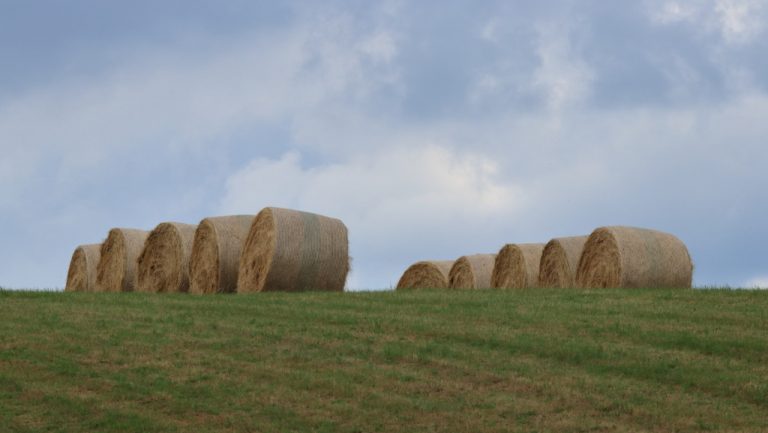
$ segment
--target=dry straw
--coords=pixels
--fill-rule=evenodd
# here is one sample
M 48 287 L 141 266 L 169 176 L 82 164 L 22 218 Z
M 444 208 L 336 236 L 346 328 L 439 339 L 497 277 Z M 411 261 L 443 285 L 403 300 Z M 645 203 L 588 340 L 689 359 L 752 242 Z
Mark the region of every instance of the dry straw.
M 581 255 L 588 237 L 586 236 L 570 237 L 556 238 L 549 241 L 544 248 L 541 258 L 539 270 L 539 286 L 549 288 L 572 288 L 576 286 L 576 274 Z
M 577 283 L 580 287 L 591 288 L 615 287 L 628 288 L 691 288 L 693 265 L 688 251 L 684 243 L 673 235 L 657 231 L 630 227 L 603 227 L 595 230 L 588 238 L 577 270 Z
M 101 246 L 101 258 L 97 267 L 97 286 L 99 291 L 114 292 L 129 292 L 134 290 L 136 282 L 136 261 L 142 250 L 145 241 L 149 233 L 143 230 L 114 228 L 109 231 L 108 237 Z
M 187 292 L 189 288 L 189 264 L 195 232 L 197 226 L 183 223 L 167 222 L 160 224 L 151 232 L 147 238 L 142 252 L 138 259 L 138 278 L 137 291 L 166 293 L 177 292 Z
M 449 284 L 449 272 L 455 261 L 421 261 L 411 265 L 404 273 L 397 284 L 397 290 L 408 289 L 424 289 L 428 288 L 443 289 L 448 288 Z
M 348 235 L 346 226 L 338 219 L 300 211 L 270 207 L 264 209 L 258 214 L 251 227 L 241 258 L 237 292 L 286 291 L 343 291 L 349 270 Z
M 244 242 L 254 219 L 254 215 L 237 215 L 206 218 L 202 220 L 196 229 L 190 262 L 190 292 L 198 294 L 223 293 L 235 293 L 237 283 L 240 258 Z
M 496 258 L 493 270 L 492 281 L 492 287 L 504 289 L 531 288 L 538 285 L 539 266 L 544 244 L 506 244 L 499 252 Z
M 90 244 L 88 245 L 80 245 L 74 251 L 69 265 L 65 291 L 80 291 L 89 292 L 96 291 L 97 266 L 101 255 L 101 244 Z
M 493 269 L 496 256 L 495 254 L 475 254 L 477 255 L 462 256 L 454 263 L 449 272 L 449 287 L 453 289 L 483 289 L 490 288 Z

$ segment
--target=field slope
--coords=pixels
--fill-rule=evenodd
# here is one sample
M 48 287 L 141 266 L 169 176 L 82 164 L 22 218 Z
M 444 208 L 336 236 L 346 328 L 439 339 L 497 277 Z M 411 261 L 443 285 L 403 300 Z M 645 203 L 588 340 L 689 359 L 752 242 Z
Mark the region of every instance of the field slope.
M 0 431 L 5 432 L 251 432 L 317 431 L 322 432 L 542 432 L 631 432 L 768 431 L 768 292 L 665 290 L 530 290 L 511 292 L 494 291 L 333 294 L 269 294 L 203 297 L 179 295 L 0 292 Z

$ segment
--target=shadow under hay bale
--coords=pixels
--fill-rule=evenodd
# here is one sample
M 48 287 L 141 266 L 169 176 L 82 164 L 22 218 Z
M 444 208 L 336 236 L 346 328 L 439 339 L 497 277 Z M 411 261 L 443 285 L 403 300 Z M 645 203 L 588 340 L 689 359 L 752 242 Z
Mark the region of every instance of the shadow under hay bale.
M 484 289 L 491 288 L 491 283 L 492 275 L 496 254 L 477 254 L 475 255 L 463 256 L 456 260 L 449 272 L 449 287 L 453 289 Z
M 73 253 L 68 270 L 67 280 L 66 282 L 65 291 L 71 291 L 92 292 L 96 291 L 97 268 L 101 253 L 101 244 L 79 245 Z
M 135 290 L 137 272 L 136 267 L 136 262 L 143 248 L 144 243 L 149 233 L 147 231 L 134 229 L 112 228 L 109 233 L 107 238 L 101 246 L 101 256 L 97 269 L 97 286 L 99 291 L 112 292 L 129 292 Z
M 262 210 L 253 221 L 242 254 L 238 279 L 238 292 L 243 293 L 269 291 L 343 291 L 349 270 L 348 237 L 347 227 L 338 219 L 301 211 L 269 207 Z
M 146 240 L 141 254 L 138 259 L 138 273 L 137 290 L 144 292 L 156 292 L 160 293 L 189 292 L 189 265 L 195 233 L 196 225 L 171 222 L 166 222 L 158 225 L 149 235 Z
M 397 290 L 410 289 L 425 289 L 429 288 L 440 289 L 444 289 L 449 287 L 449 276 L 450 270 L 455 261 L 420 261 L 411 265 L 402 275 L 396 287 Z
M 195 233 L 190 261 L 190 293 L 201 294 L 226 293 L 236 293 L 239 263 L 244 243 L 254 219 L 254 215 L 236 215 L 232 216 L 211 217 L 203 219 L 198 226 Z
M 538 275 L 541 256 L 544 246 L 543 244 L 506 244 L 499 252 L 495 260 L 492 277 L 492 287 L 503 289 L 516 289 L 537 287 L 538 283 Z
M 595 230 L 587 239 L 577 272 L 577 285 L 584 288 L 690 288 L 692 283 L 693 264 L 687 248 L 683 242 L 673 235 L 659 231 L 630 227 L 603 227 Z
M 539 270 L 539 287 L 550 288 L 571 288 L 576 287 L 576 274 L 581 256 L 588 236 L 576 236 L 574 237 L 565 237 L 552 239 L 546 245 L 542 253 Z

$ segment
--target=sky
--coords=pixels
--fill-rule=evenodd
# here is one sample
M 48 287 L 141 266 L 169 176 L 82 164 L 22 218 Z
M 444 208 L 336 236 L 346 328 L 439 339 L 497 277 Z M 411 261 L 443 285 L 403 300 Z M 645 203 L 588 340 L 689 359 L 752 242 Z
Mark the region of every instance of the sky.
M 632 225 L 673 232 L 686 243 L 695 263 L 694 285 L 768 286 L 768 6 L 768 0 L 524 1 L 332 1 L 184 0 L 113 2 L 94 0 L 0 0 L 0 286 L 8 288 L 62 288 L 75 246 L 103 241 L 110 227 L 152 228 L 163 220 L 196 223 L 208 215 L 255 214 L 265 206 L 289 207 L 341 218 L 349 228 L 352 270 L 347 289 L 391 289 L 407 265 L 421 259 L 452 259 L 466 254 L 495 252 L 507 242 L 545 242 L 554 237 L 587 234 L 600 225 Z

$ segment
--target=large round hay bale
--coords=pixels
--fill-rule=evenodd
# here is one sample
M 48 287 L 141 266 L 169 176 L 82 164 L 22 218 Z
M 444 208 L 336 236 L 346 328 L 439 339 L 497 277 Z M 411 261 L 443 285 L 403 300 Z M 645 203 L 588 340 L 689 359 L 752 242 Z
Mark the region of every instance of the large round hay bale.
M 455 261 L 420 261 L 411 265 L 402 275 L 396 287 L 397 290 L 408 289 L 425 289 L 429 288 L 442 289 L 448 288 L 449 284 L 449 272 Z
M 337 219 L 311 213 L 293 210 L 269 207 L 262 210 L 254 220 L 247 238 L 241 260 L 237 291 L 242 293 L 268 291 L 343 291 L 349 269 L 348 238 L 347 229 L 343 222 Z
M 165 222 L 155 227 L 146 239 L 143 250 L 138 259 L 138 270 L 137 291 L 149 292 L 168 293 L 175 292 L 187 292 L 189 288 L 189 264 L 195 232 L 197 226 L 183 223 Z
M 570 237 L 556 238 L 551 240 L 546 244 L 542 253 L 539 270 L 539 287 L 552 288 L 571 288 L 576 287 L 576 274 L 583 249 L 588 237 L 586 236 Z
M 603 227 L 597 229 L 589 236 L 580 260 L 577 273 L 577 285 L 586 288 L 602 288 L 606 287 L 625 288 L 690 288 L 692 283 L 693 265 L 688 251 L 684 243 L 673 235 L 653 230 L 630 227 Z
M 491 288 L 491 283 L 492 275 L 496 254 L 477 254 L 475 255 L 463 256 L 455 261 L 449 272 L 449 287 L 453 289 L 482 289 Z
M 99 291 L 114 292 L 129 292 L 134 290 L 136 282 L 136 261 L 142 250 L 145 241 L 149 233 L 147 231 L 134 229 L 113 228 L 109 232 L 108 236 L 101 246 L 101 257 L 97 267 L 97 286 Z
M 73 253 L 68 270 L 65 291 L 76 291 L 91 292 L 96 291 L 97 267 L 101 254 L 101 244 L 91 244 L 87 245 L 81 245 L 77 247 Z
M 254 219 L 254 215 L 237 215 L 233 216 L 210 217 L 203 219 L 198 226 L 195 233 L 190 264 L 190 292 L 197 294 L 228 293 L 236 292 L 240 259 L 244 243 Z
M 538 286 L 538 280 L 539 266 L 544 244 L 506 244 L 498 253 L 495 260 L 492 277 L 492 287 L 504 289 L 532 288 Z

